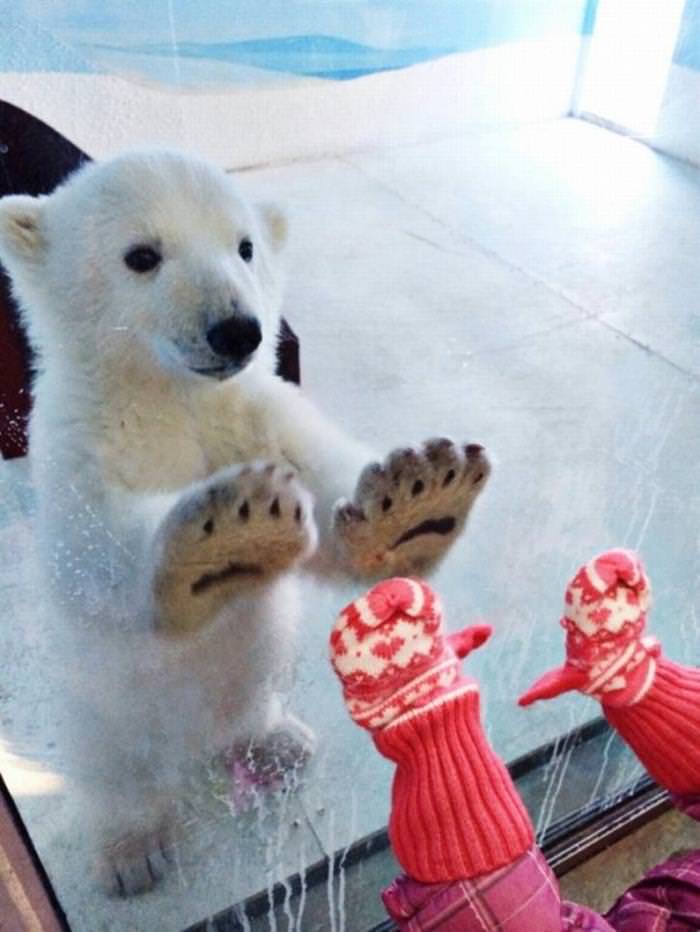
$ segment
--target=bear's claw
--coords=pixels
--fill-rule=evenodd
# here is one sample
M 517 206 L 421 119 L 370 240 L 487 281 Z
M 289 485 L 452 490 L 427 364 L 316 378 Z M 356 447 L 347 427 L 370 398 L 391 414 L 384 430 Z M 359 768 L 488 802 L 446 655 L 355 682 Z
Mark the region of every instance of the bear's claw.
M 486 483 L 491 467 L 483 447 L 471 443 L 461 448 L 446 438 L 436 438 L 423 444 L 421 448 L 400 448 L 390 453 L 383 464 L 371 463 L 361 472 L 353 501 L 338 501 L 334 513 L 334 529 L 341 556 L 353 572 L 362 576 L 382 574 L 413 574 L 425 572 L 440 560 L 463 527 L 475 500 Z

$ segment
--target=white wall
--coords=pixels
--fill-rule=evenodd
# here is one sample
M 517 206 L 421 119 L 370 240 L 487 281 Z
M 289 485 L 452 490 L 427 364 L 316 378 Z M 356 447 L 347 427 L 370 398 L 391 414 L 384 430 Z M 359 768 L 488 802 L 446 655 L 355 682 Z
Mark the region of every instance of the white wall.
M 661 150 L 700 166 L 700 71 L 674 63 L 670 70 L 664 97 L 657 124 L 651 141 L 653 145 Z
M 138 144 L 167 144 L 194 150 L 230 168 L 310 157 L 379 145 L 388 145 L 484 127 L 554 118 L 568 113 L 580 42 L 578 36 L 563 36 L 458 54 L 397 71 L 378 73 L 352 81 L 334 82 L 311 79 L 286 79 L 277 84 L 215 91 L 176 91 L 104 74 L 0 72 L 0 97 L 44 119 L 95 158 Z

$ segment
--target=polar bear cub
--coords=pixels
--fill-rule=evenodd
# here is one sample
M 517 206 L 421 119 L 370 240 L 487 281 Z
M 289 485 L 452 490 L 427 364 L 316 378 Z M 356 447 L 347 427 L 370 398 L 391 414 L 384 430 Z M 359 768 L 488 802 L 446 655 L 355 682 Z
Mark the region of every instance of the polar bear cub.
M 30 427 L 31 468 L 38 498 L 38 573 L 51 601 L 47 624 L 58 671 L 57 728 L 67 773 L 82 796 L 86 823 L 105 884 L 115 893 L 130 894 L 149 888 L 167 869 L 181 788 L 194 761 L 238 747 L 255 747 L 256 758 L 290 762 L 311 752 L 313 736 L 279 701 L 292 660 L 296 619 L 295 568 L 368 577 L 426 572 L 439 561 L 461 530 L 490 470 L 480 445 L 461 446 L 443 438 L 393 451 L 381 462 L 326 419 L 298 390 L 273 374 L 282 294 L 280 255 L 286 236 L 285 218 L 274 206 L 246 204 L 231 177 L 202 161 L 169 150 L 131 153 L 82 168 L 49 197 L 12 196 L 0 200 L 0 260 L 8 270 L 38 362 Z

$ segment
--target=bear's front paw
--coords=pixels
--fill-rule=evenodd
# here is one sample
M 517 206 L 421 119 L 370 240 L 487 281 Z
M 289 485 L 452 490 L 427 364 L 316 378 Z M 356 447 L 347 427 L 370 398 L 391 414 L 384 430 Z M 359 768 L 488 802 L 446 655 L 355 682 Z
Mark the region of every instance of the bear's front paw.
M 447 438 L 427 441 L 420 449 L 406 448 L 394 450 L 382 464 L 373 462 L 363 470 L 352 502 L 339 501 L 334 510 L 334 530 L 341 557 L 352 572 L 362 576 L 417 575 L 424 573 L 439 561 L 462 529 L 475 500 L 485 485 L 491 466 L 481 445 L 471 444 L 461 448 Z
M 195 629 L 210 619 L 223 604 L 237 594 L 277 575 L 311 554 L 316 546 L 317 532 L 313 522 L 311 497 L 298 482 L 294 473 L 271 464 L 258 464 L 222 471 L 187 495 L 176 505 L 160 530 L 157 545 L 159 561 L 155 579 L 157 626 L 165 633 L 180 633 Z

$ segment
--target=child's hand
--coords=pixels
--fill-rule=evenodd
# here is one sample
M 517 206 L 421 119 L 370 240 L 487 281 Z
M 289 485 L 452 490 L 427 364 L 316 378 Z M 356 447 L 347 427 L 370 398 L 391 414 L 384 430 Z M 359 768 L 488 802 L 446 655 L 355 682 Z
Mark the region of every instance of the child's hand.
M 437 596 L 423 581 L 399 577 L 381 582 L 360 598 L 346 606 L 336 622 L 331 637 L 331 662 L 342 683 L 345 700 L 350 714 L 357 723 L 371 731 L 382 728 L 405 712 L 434 700 L 439 695 L 466 682 L 460 674 L 460 661 L 489 638 L 493 630 L 488 625 L 478 624 L 448 636 L 443 629 L 441 605 Z
M 581 568 L 566 590 L 565 613 L 560 624 L 567 630 L 566 647 L 567 660 L 562 667 L 546 673 L 520 697 L 519 704 L 524 707 L 539 699 L 549 699 L 571 690 L 579 690 L 598 699 L 607 706 L 626 706 L 638 702 L 650 690 L 656 671 L 656 661 L 661 651 L 657 639 L 643 635 L 650 601 L 650 585 L 639 558 L 630 551 L 618 549 L 601 554 Z

